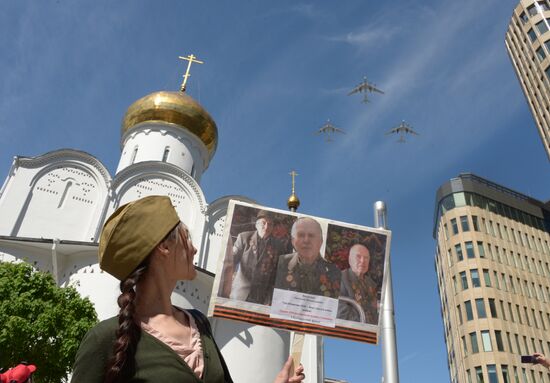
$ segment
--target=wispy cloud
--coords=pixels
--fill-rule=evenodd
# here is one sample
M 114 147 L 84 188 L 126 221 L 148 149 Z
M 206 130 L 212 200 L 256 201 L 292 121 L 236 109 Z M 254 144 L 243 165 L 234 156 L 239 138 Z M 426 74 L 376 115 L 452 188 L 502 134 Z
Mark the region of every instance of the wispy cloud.
M 343 35 L 328 37 L 328 41 L 341 42 L 356 46 L 362 49 L 364 49 L 376 44 L 380 44 L 382 42 L 386 42 L 390 40 L 400 32 L 400 28 L 384 25 L 382 26 L 372 27 L 356 32 L 350 32 Z
M 418 352 L 412 352 L 399 359 L 399 362 L 402 364 L 404 364 L 416 358 L 419 354 Z
M 380 83 L 386 94 L 377 98 L 361 111 L 350 117 L 347 123 L 352 132 L 335 147 L 336 151 L 345 153 L 350 158 L 358 161 L 367 151 L 378 168 L 381 159 L 389 157 L 393 151 L 388 140 L 381 142 L 382 133 L 403 119 L 408 120 L 412 119 L 421 124 L 417 129 L 423 134 L 416 142 L 419 163 L 424 163 L 428 168 L 441 166 L 452 161 L 492 135 L 499 127 L 498 120 L 507 116 L 493 116 L 491 126 L 485 126 L 480 131 L 472 108 L 487 107 L 488 111 L 507 97 L 505 92 L 494 91 L 500 86 L 493 80 L 499 76 L 498 68 L 502 66 L 503 45 L 495 43 L 494 31 L 475 42 L 471 41 L 472 49 L 464 49 L 462 37 L 476 25 L 478 19 L 491 12 L 494 1 L 482 4 L 472 1 L 461 3 L 447 4 L 436 11 L 438 17 L 430 17 L 420 14 L 414 20 L 421 20 L 422 27 L 414 29 L 410 28 L 407 37 L 410 44 L 387 60 L 385 75 Z M 340 40 L 357 42 L 359 50 L 370 44 L 386 30 L 385 25 L 379 25 L 376 29 L 358 32 Z M 333 173 L 337 167 L 331 167 L 331 161 L 327 161 L 327 173 Z M 475 86 L 478 91 L 472 95 L 480 100 L 474 101 L 469 95 Z M 472 143 L 471 136 L 475 130 L 476 142 Z M 432 160 L 434 155 L 441 155 L 436 163 Z M 423 94 L 423 99 L 417 99 L 416 94 Z M 493 88 L 483 87 L 483 84 L 491 84 Z M 450 143 L 444 153 L 440 152 Z

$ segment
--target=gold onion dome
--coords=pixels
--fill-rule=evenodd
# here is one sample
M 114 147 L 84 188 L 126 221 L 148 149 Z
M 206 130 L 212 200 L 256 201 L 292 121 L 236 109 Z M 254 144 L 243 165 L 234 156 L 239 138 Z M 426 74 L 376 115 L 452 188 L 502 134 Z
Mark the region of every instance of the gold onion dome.
M 300 201 L 296 194 L 292 193 L 290 197 L 288 198 L 287 203 L 288 208 L 291 209 L 297 210 L 300 204 Z
M 162 123 L 169 123 L 192 133 L 204 143 L 209 153 L 210 158 L 212 158 L 216 150 L 218 139 L 218 134 L 216 125 L 214 121 L 207 111 L 195 100 L 183 92 L 159 91 L 150 94 L 134 102 L 127 110 L 122 123 L 121 132 L 122 136 L 135 126 L 143 122 Z

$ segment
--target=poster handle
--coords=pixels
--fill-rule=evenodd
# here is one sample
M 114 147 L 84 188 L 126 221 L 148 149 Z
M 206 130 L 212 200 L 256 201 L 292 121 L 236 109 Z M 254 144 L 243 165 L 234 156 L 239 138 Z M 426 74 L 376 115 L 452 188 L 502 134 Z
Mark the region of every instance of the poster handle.
M 305 334 L 302 332 L 293 332 L 293 336 L 291 348 L 291 354 L 294 364 L 294 369 L 295 369 L 299 366 L 301 362 L 301 358 L 304 344 Z

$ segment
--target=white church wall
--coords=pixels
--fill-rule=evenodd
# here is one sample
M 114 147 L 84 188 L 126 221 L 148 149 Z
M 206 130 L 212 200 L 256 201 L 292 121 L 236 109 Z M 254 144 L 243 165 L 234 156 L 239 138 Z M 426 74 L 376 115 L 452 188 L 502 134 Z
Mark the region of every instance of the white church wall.
M 275 377 L 288 358 L 290 345 L 290 334 L 284 331 L 276 330 L 267 327 L 252 325 L 245 323 L 222 319 L 213 319 L 213 327 L 216 341 L 222 352 L 230 370 L 234 382 L 253 382 L 257 381 L 268 382 L 273 381 Z
M 81 296 L 89 298 L 93 303 L 97 314 L 100 320 L 106 319 L 118 314 L 118 308 L 116 300 L 120 292 L 118 280 L 109 274 L 102 271 L 99 267 L 98 260 L 97 247 L 90 249 L 74 250 L 59 257 L 59 284 L 62 286 L 70 285 L 75 287 Z
M 47 251 L 29 251 L 29 249 L 17 243 L 6 243 L 2 241 L 0 244 L 0 262 L 15 262 L 13 263 L 25 262 L 31 265 L 34 269 L 46 272 L 52 273 L 53 269 L 52 264 L 52 259 L 48 256 Z
M 213 273 L 216 273 L 218 259 L 222 252 L 222 243 L 228 204 L 231 199 L 243 202 L 252 203 L 256 202 L 246 197 L 233 195 L 219 198 L 211 203 L 208 207 L 206 215 L 206 221 L 201 248 L 199 250 L 199 266 Z
M 110 176 L 101 163 L 86 153 L 70 150 L 60 150 L 33 158 L 19 158 L 16 167 L 0 197 L 0 214 L 3 218 L 0 227 L 0 234 L 20 237 L 37 238 L 61 238 L 65 240 L 86 241 L 93 241 L 104 210 Z
M 204 196 L 200 187 L 190 175 L 171 164 L 155 162 L 142 162 L 125 169 L 117 174 L 112 184 L 113 196 L 107 216 L 120 206 L 128 202 L 151 195 L 164 195 L 170 197 L 175 208 L 182 222 L 188 227 L 196 247 L 199 249 L 205 220 L 206 205 Z
M 137 125 L 127 132 L 123 138 L 122 153 L 120 161 L 117 169 L 117 173 L 129 166 L 138 162 L 157 161 L 170 163 L 180 168 L 192 176 L 198 181 L 207 165 L 208 157 L 208 153 L 206 147 L 197 137 L 175 125 L 164 123 L 154 123 L 148 122 Z

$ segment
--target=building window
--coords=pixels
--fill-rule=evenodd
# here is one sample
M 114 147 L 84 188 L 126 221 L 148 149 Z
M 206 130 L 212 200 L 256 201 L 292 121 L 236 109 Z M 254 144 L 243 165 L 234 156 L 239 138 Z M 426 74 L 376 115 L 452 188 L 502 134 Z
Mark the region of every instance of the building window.
M 491 287 L 491 283 L 490 279 L 489 270 L 487 269 L 483 269 L 484 282 L 486 287 Z
M 539 61 L 543 61 L 546 57 L 546 53 L 544 53 L 544 48 L 543 50 L 541 46 L 538 50 L 537 48 L 537 56 L 539 59 Z
M 503 301 L 504 300 L 499 300 L 500 305 L 501 313 L 503 320 L 507 320 L 506 312 L 505 309 L 505 305 Z
M 515 366 L 513 366 L 514 375 L 515 383 L 520 383 L 517 367 Z
M 469 334 L 472 353 L 478 353 L 479 351 L 479 349 L 477 339 L 476 332 L 473 332 Z
M 519 341 L 519 337 L 518 334 L 515 334 L 515 341 L 517 349 L 519 354 L 523 354 L 523 352 L 521 348 L 521 345 Z
M 458 233 L 458 227 L 457 222 L 455 218 L 454 218 L 450 220 L 451 224 L 452 230 L 453 235 L 459 234 Z
M 475 258 L 474 250 L 473 249 L 473 245 L 471 241 L 466 241 L 465 244 L 466 249 L 467 257 L 471 259 L 474 258 Z
M 498 380 L 496 368 L 496 365 L 487 365 L 487 369 L 488 373 L 489 383 L 499 383 Z
M 492 346 L 490 336 L 490 334 L 488 330 L 483 330 L 482 329 L 481 334 L 483 349 L 486 352 L 492 352 Z
M 461 310 L 460 305 L 457 305 L 457 314 L 459 321 L 459 322 L 462 326 L 463 323 L 462 314 Z
M 536 26 L 538 30 L 541 35 L 548 31 L 548 28 L 544 19 L 536 24 Z
M 467 344 L 466 339 L 463 335 L 461 338 L 462 339 L 462 343 L 464 352 L 464 355 L 467 355 L 468 351 L 467 350 Z
M 512 341 L 511 340 L 510 332 L 506 332 L 508 345 L 510 353 L 513 353 Z
M 467 216 L 462 216 L 460 217 L 461 227 L 463 232 L 467 232 L 469 231 L 469 227 L 468 218 Z
M 499 281 L 498 277 L 498 273 L 495 271 L 493 271 L 494 276 L 493 281 L 494 279 L 495 287 L 498 289 L 500 289 Z
M 471 272 L 472 286 L 473 288 L 478 287 L 482 286 L 481 285 L 479 277 L 479 274 L 477 269 L 471 269 L 470 272 Z
M 446 223 L 444 225 L 444 235 L 446 240 L 448 240 L 448 227 Z
M 478 217 L 476 215 L 472 215 L 472 221 L 474 230 L 479 232 L 480 231 Z
M 478 251 L 480 258 L 485 258 L 485 254 L 484 249 L 483 242 L 479 241 L 477 243 Z
M 477 383 L 484 383 L 483 373 L 482 368 L 481 366 L 477 366 L 476 368 L 475 366 L 476 382 Z
M 495 338 L 498 352 L 499 351 L 505 351 L 504 349 L 504 345 L 502 339 L 501 331 L 499 330 L 495 330 Z
M 466 273 L 465 271 L 464 271 L 460 273 L 460 275 L 462 286 L 462 290 L 464 290 L 468 289 L 468 283 Z
M 457 260 L 460 261 L 464 260 L 463 259 L 463 257 L 461 245 L 460 243 L 455 245 L 455 251 L 457 256 Z
M 469 321 L 473 320 L 473 315 L 471 303 L 469 300 L 464 302 L 466 313 L 467 321 Z
M 530 41 L 531 39 L 531 42 L 535 41 L 537 39 L 537 35 L 533 29 L 534 28 L 532 28 L 527 31 L 527 36 L 528 34 Z
M 519 16 L 523 23 L 526 23 L 528 21 L 528 17 L 525 12 L 523 12 L 519 15 L 521 16 Z
M 484 304 L 484 300 L 481 298 L 475 300 L 478 317 L 480 319 L 486 318 L 486 312 Z
M 496 308 L 495 299 L 491 298 L 488 299 L 489 304 L 490 312 L 492 318 L 497 318 L 497 312 Z

